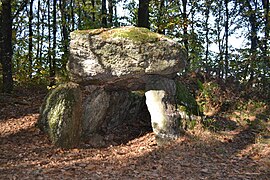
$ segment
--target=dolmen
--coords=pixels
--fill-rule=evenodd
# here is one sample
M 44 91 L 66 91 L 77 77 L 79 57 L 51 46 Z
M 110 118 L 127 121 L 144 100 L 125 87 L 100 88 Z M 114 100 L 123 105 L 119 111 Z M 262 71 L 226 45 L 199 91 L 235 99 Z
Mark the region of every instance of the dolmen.
M 177 90 L 175 80 L 177 73 L 184 68 L 187 56 L 185 49 L 177 42 L 163 35 L 152 32 L 145 28 L 133 27 L 119 27 L 121 28 L 107 29 L 81 30 L 71 32 L 70 55 L 67 65 L 67 71 L 71 82 L 65 83 L 50 91 L 46 97 L 42 106 L 40 116 L 37 123 L 38 127 L 48 135 L 53 144 L 59 147 L 66 148 L 71 148 L 77 146 L 81 139 L 90 138 L 96 134 L 101 128 L 113 126 L 129 119 L 135 118 L 139 116 L 143 105 L 146 105 L 151 117 L 152 128 L 159 143 L 174 139 L 180 136 L 182 131 L 181 126 L 181 119 L 177 104 L 176 92 Z

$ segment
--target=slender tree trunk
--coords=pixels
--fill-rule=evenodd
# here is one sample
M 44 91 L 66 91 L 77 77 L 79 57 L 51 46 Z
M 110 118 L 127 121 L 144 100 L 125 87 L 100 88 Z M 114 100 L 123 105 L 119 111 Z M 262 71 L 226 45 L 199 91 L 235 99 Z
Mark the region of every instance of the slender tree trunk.
M 106 0 L 102 0 L 102 10 L 101 8 L 102 14 L 102 27 L 107 27 L 107 11 L 106 4 Z
M 95 12 L 95 0 L 91 0 L 92 8 L 93 8 L 92 17 L 92 21 L 95 22 L 96 21 Z
M 1 28 L 3 37 L 2 46 L 2 59 L 3 77 L 3 92 L 10 93 L 13 89 L 12 69 L 12 19 L 11 4 L 11 0 L 3 0 L 2 3 L 2 9 L 1 13 L 2 15 L 2 19 Z
M 3 60 L 2 62 L 3 58 L 2 49 L 3 45 L 3 41 L 2 26 L 2 11 L 0 11 L 0 64 L 2 67 Z M 2 68 L 0 68 L 0 71 L 2 75 Z
M 75 22 L 74 7 L 74 0 L 70 0 L 71 14 L 71 31 L 74 31 L 75 29 Z
M 228 42 L 229 32 L 229 15 L 228 4 L 228 0 L 225 0 L 225 12 L 226 16 L 225 23 L 225 72 L 224 70 L 225 74 L 224 72 L 225 76 L 225 80 L 227 78 L 228 74 L 228 69 L 229 59 L 228 61 L 229 56 L 228 47 L 229 49 L 228 45 L 229 46 Z
M 265 22 L 264 29 L 265 27 L 264 32 L 264 46 L 263 51 L 264 61 L 266 65 L 266 67 L 267 65 L 269 69 L 270 67 L 270 59 L 268 53 L 268 49 L 269 33 L 270 30 L 269 15 L 270 17 L 269 12 L 270 14 L 269 9 L 269 0 L 262 0 L 263 5 L 264 9 Z M 267 83 L 267 80 L 266 82 L 264 77 L 263 81 L 264 83 L 264 87 Z M 268 73 L 265 67 L 264 69 L 264 74 L 267 74 Z
M 267 58 L 268 55 L 267 50 L 268 52 L 268 47 L 269 33 L 270 29 L 269 18 L 269 0 L 262 0 L 262 2 L 264 9 L 265 23 L 264 27 L 265 25 L 264 36 L 264 48 L 263 53 L 265 58 Z
M 113 0 L 108 0 L 108 13 L 109 11 L 108 19 L 109 27 L 112 27 L 113 25 L 113 10 L 114 4 Z
M 30 7 L 29 14 L 29 38 L 28 36 L 29 40 L 28 53 L 29 69 L 29 77 L 32 78 L 33 68 L 33 30 L 32 25 L 33 21 L 32 23 L 33 17 L 33 0 L 30 0 L 30 5 L 29 9 Z
M 221 12 L 223 8 L 220 8 L 218 10 L 218 18 L 216 22 L 217 24 L 217 38 L 219 51 L 219 55 L 218 70 L 218 74 L 219 78 L 223 78 L 224 72 L 223 63 L 223 59 L 224 51 L 222 45 L 222 41 L 221 32 L 222 30 L 220 22 L 222 22 L 222 12 Z M 223 5 L 221 6 L 223 7 Z
M 209 21 L 209 12 L 210 4 L 209 6 L 208 2 L 205 3 L 207 4 L 206 7 L 205 15 L 206 17 L 205 24 L 206 34 L 205 32 L 206 44 L 205 59 L 206 66 L 206 70 L 207 74 L 211 73 L 209 71 L 208 59 L 209 53 L 209 29 L 208 25 Z
M 39 53 L 40 49 L 40 43 L 41 45 L 40 40 L 40 0 L 38 0 L 37 9 L 37 47 L 36 56 L 36 60 L 39 64 L 40 60 L 39 57 L 40 51 Z M 37 70 L 40 71 L 40 69 Z
M 78 29 L 82 29 L 82 11 L 81 4 L 79 4 L 78 7 Z M 70 20 L 69 15 L 68 13 L 67 18 L 67 25 L 69 21 L 68 20 L 69 18 Z
M 159 9 L 158 20 L 158 33 L 163 34 L 165 34 L 165 29 L 161 26 L 163 25 L 162 21 L 164 13 L 165 4 L 165 0 L 161 0 L 160 3 Z
M 183 9 L 182 16 L 184 22 L 183 29 L 183 40 L 185 48 L 186 48 L 187 54 L 189 54 L 189 50 L 188 35 L 188 24 L 187 9 L 187 0 L 182 0 Z M 187 71 L 190 67 L 190 59 L 188 56 L 187 61 L 186 69 Z
M 149 29 L 150 28 L 149 17 L 149 0 L 139 0 L 138 18 L 138 27 L 144 27 Z
M 118 22 L 117 11 L 117 6 L 118 5 L 114 4 L 114 25 L 115 27 L 119 27 L 120 25 L 119 20 Z
M 250 50 L 250 56 L 249 61 L 246 66 L 246 70 L 245 74 L 246 78 L 248 75 L 250 75 L 249 81 L 249 85 L 252 85 L 252 82 L 254 78 L 254 66 L 253 68 L 256 58 L 256 52 L 258 44 L 257 29 L 256 9 L 256 6 L 254 11 L 251 5 L 249 0 L 246 0 L 247 7 L 249 8 L 249 14 L 250 32 L 250 39 L 251 43 Z M 249 72 L 250 74 L 248 74 Z
M 61 16 L 62 24 L 61 22 L 62 28 L 62 44 L 64 53 L 62 57 L 62 66 L 65 67 L 67 62 L 68 52 L 68 35 L 67 24 L 66 20 L 67 18 L 67 14 L 65 10 L 66 4 L 66 0 L 61 0 L 60 2 L 59 0 L 60 6 Z
M 44 38 L 45 24 L 46 15 L 46 11 L 42 11 L 41 14 L 41 38 L 40 42 L 41 40 L 40 45 L 39 58 L 41 65 L 43 62 L 42 63 L 43 48 Z
M 50 84 L 51 86 L 51 82 L 54 80 L 50 79 L 53 77 L 53 71 L 52 58 L 51 54 L 52 56 L 51 49 L 51 20 L 50 16 L 51 18 L 50 5 L 50 0 L 47 1 L 48 5 L 47 10 L 48 28 L 48 58 L 49 66 L 50 80 Z
M 56 38 L 57 28 L 56 20 L 57 16 L 56 18 L 57 11 L 56 13 L 57 0 L 53 0 L 53 52 L 52 56 L 53 54 L 52 61 L 52 70 L 50 75 L 51 79 L 51 83 L 50 81 L 51 86 L 55 84 L 56 67 L 56 40 L 57 36 Z

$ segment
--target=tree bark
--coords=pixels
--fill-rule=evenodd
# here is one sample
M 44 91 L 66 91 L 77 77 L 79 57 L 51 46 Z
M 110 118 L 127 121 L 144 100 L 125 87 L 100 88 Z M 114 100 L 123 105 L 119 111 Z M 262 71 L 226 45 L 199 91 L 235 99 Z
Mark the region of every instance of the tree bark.
M 28 23 L 29 29 L 29 35 L 28 39 L 29 37 L 28 53 L 29 69 L 29 78 L 32 78 L 33 68 L 33 30 L 32 26 L 33 16 L 33 0 L 30 0 L 29 11 L 29 25 Z
M 263 22 L 265 22 L 264 25 L 265 26 L 264 29 L 265 27 L 264 34 L 264 46 L 263 53 L 265 58 L 267 58 L 268 54 L 267 53 L 268 47 L 269 33 L 270 29 L 269 18 L 269 0 L 262 0 L 262 2 L 264 10 L 265 21 Z
M 158 33 L 163 34 L 165 34 L 165 29 L 161 26 L 163 25 L 162 20 L 164 13 L 165 4 L 165 0 L 161 0 L 160 3 L 159 9 L 158 20 Z
M 55 81 L 56 69 L 56 42 L 57 44 L 56 40 L 57 36 L 56 38 L 57 29 L 56 18 L 57 18 L 56 16 L 56 12 L 57 0 L 53 0 L 53 52 L 52 56 L 53 54 L 52 61 L 52 67 L 50 77 L 51 80 L 50 85 L 55 85 Z
M 71 14 L 71 31 L 74 31 L 75 29 L 75 22 L 74 7 L 74 0 L 70 0 Z
M 0 11 L 0 64 L 2 67 L 3 60 L 2 62 L 3 59 L 3 55 L 2 57 L 3 53 L 2 55 L 3 40 L 2 27 L 2 11 Z M 0 72 L 2 73 L 2 68 L 0 68 Z
M 2 17 L 1 28 L 3 37 L 2 46 L 2 59 L 3 77 L 3 92 L 10 93 L 13 89 L 12 69 L 12 17 L 11 4 L 11 0 L 3 0 L 2 3 L 2 12 L 1 10 Z
M 224 70 L 225 79 L 227 78 L 228 74 L 228 67 L 229 59 L 228 61 L 229 55 L 228 49 L 229 43 L 228 45 L 229 29 L 229 15 L 228 4 L 228 0 L 225 0 L 225 12 L 226 16 L 225 23 L 225 72 Z
M 68 54 L 68 45 L 69 41 L 68 36 L 68 32 L 66 18 L 67 20 L 67 14 L 65 10 L 66 4 L 66 0 L 62 0 L 58 2 L 60 3 L 61 19 L 62 23 L 61 22 L 62 28 L 62 44 L 64 53 L 62 57 L 62 67 L 65 67 L 67 62 Z
M 256 56 L 256 52 L 258 44 L 257 29 L 258 29 L 257 25 L 256 12 L 256 7 L 254 11 L 251 5 L 249 0 L 246 0 L 246 4 L 249 10 L 249 16 L 250 32 L 250 40 L 251 44 L 250 49 L 250 57 L 248 62 L 246 66 L 245 74 L 246 78 L 250 75 L 249 82 L 248 84 L 251 85 L 254 78 L 254 67 L 253 67 L 255 62 Z
M 113 0 L 108 0 L 108 13 L 109 11 L 108 19 L 109 27 L 112 27 L 113 25 L 113 10 L 114 4 Z
M 137 26 L 140 27 L 144 27 L 149 29 L 150 28 L 149 17 L 149 0 L 139 0 L 138 18 L 138 21 Z
M 182 0 L 183 9 L 182 16 L 184 22 L 183 33 L 183 37 L 184 35 L 183 39 L 184 45 L 188 54 L 189 54 L 189 50 L 188 35 L 188 25 L 187 10 L 187 0 Z M 187 61 L 186 70 L 188 70 L 190 66 L 190 59 L 188 56 Z
M 51 48 L 51 22 L 50 22 L 51 20 L 50 15 L 51 17 L 50 6 L 50 0 L 48 0 L 47 3 L 48 6 L 47 11 L 48 28 L 48 59 L 49 67 L 50 79 L 53 75 L 53 71 L 52 73 L 53 69 L 52 63 Z M 51 84 L 51 78 L 50 80 L 50 86 Z
M 206 44 L 205 59 L 206 67 L 206 71 L 208 75 L 210 73 L 209 70 L 208 60 L 209 56 L 209 26 L 208 28 L 209 20 L 209 13 L 210 13 L 209 11 L 211 4 L 210 5 L 207 1 L 206 4 L 206 9 L 205 14 L 206 18 L 205 23 L 206 34 L 205 32 Z
M 224 54 L 223 45 L 222 41 L 223 41 L 221 36 L 222 28 L 221 24 L 220 24 L 222 20 L 222 12 L 221 12 L 223 8 L 219 8 L 218 12 L 217 27 L 217 33 L 219 53 L 219 57 L 218 72 L 217 71 L 218 75 L 219 78 L 223 78 L 224 73 L 223 62 L 223 58 Z
M 102 0 L 102 10 L 101 8 L 102 14 L 102 27 L 107 27 L 107 11 L 106 4 L 106 0 Z
M 94 10 L 92 13 L 92 21 L 95 22 L 96 21 L 95 12 Z M 91 0 L 91 2 L 93 10 L 95 9 L 95 0 Z
M 40 58 L 39 60 L 40 48 L 40 44 L 41 46 L 40 39 L 40 0 L 38 0 L 37 9 L 37 46 L 36 55 L 36 59 L 39 63 Z

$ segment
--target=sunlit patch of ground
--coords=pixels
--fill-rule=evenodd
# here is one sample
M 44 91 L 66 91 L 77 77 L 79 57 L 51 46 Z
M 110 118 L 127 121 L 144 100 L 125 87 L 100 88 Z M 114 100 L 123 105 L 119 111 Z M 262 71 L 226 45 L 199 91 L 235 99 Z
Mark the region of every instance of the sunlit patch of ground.
M 54 147 L 50 142 L 45 134 L 39 131 L 35 126 L 38 117 L 37 106 L 40 105 L 45 94 L 40 94 L 40 101 L 37 101 L 37 97 L 27 99 L 28 104 L 20 104 L 16 106 L 18 114 L 10 113 L 12 110 L 12 101 L 5 105 L 5 110 L 6 114 L 0 114 L 4 118 L 0 120 L 0 179 L 268 179 L 270 176 L 269 160 L 270 152 L 270 145 L 258 143 L 256 139 L 257 132 L 251 130 L 249 126 L 239 126 L 235 129 L 222 131 L 213 131 L 202 128 L 192 130 L 178 140 L 162 147 L 157 146 L 153 132 L 145 132 L 143 136 L 133 137 L 126 143 L 102 148 L 91 148 L 82 143 L 80 147 L 74 149 L 66 150 Z M 111 136 L 116 138 L 120 135 L 119 131 Z

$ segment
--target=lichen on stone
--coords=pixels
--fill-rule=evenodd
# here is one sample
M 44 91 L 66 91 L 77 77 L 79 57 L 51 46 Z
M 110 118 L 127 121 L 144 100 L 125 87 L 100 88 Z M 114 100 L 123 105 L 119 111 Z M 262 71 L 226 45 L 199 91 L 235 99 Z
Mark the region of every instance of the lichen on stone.
M 74 147 L 79 143 L 81 127 L 81 97 L 81 92 L 78 84 L 73 83 L 69 83 L 63 84 L 52 90 L 46 97 L 44 103 L 41 108 L 41 112 L 40 116 L 38 120 L 38 127 L 44 132 L 48 133 L 49 137 L 53 144 L 59 147 L 66 148 Z

